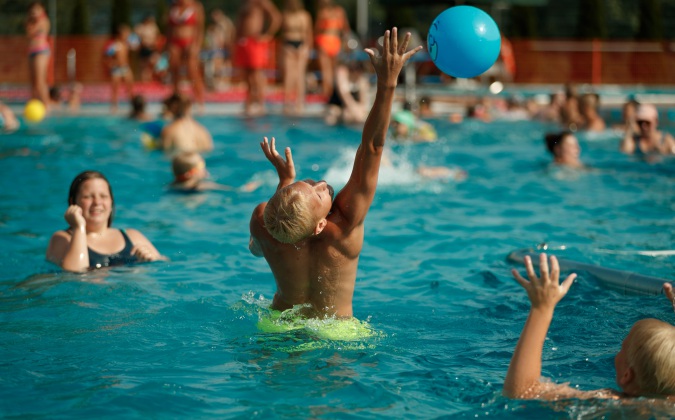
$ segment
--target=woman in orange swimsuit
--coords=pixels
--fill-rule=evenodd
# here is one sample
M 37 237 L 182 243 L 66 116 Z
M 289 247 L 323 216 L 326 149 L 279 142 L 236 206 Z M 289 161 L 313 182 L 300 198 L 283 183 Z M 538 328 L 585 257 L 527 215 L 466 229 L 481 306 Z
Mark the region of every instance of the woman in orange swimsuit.
M 199 65 L 199 55 L 203 41 L 204 31 L 204 11 L 201 2 L 194 0 L 175 0 L 169 11 L 168 24 L 168 41 L 169 65 L 175 92 L 179 91 L 180 71 L 181 65 L 186 65 L 188 72 L 188 76 L 192 82 L 196 101 L 203 107 L 204 101 L 204 87 Z
M 29 39 L 29 49 L 28 53 L 29 61 L 29 73 L 32 92 L 31 93 L 32 97 L 41 100 L 48 108 L 49 104 L 49 90 L 47 82 L 47 73 L 51 50 L 49 40 L 50 22 L 43 5 L 39 2 L 34 2 L 29 6 L 27 19 L 25 26 L 27 35 Z
M 333 3 L 333 0 L 319 0 L 315 28 L 316 39 L 315 39 L 322 76 L 322 89 L 323 93 L 327 98 L 331 97 L 334 86 L 335 70 L 337 63 L 337 57 L 342 48 L 342 39 L 350 30 L 345 11 L 342 7 Z

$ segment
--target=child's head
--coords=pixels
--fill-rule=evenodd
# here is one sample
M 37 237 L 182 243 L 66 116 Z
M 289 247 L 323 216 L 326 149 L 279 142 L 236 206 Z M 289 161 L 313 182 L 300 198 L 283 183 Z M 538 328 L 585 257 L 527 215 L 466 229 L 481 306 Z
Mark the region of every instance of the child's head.
M 646 396 L 652 395 L 675 396 L 675 326 L 655 319 L 644 319 L 635 323 L 622 344 L 622 348 L 615 358 L 615 365 L 618 385 L 628 394 Z
M 173 157 L 172 163 L 172 167 L 174 175 L 174 183 L 186 186 L 196 186 L 198 182 L 207 177 L 207 173 L 204 160 L 202 156 L 195 152 L 182 152 Z
M 131 32 L 130 28 L 127 24 L 121 23 L 117 25 L 116 25 L 113 32 L 113 37 L 117 39 L 124 40 L 126 40 L 129 36 Z

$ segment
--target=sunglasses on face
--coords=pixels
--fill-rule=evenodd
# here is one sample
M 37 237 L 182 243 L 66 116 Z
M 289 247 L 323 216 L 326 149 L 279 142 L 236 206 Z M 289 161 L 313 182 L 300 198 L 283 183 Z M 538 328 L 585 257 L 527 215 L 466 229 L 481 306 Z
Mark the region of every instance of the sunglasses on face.
M 638 120 L 636 121 L 638 125 L 651 125 L 652 123 L 651 121 L 647 120 Z

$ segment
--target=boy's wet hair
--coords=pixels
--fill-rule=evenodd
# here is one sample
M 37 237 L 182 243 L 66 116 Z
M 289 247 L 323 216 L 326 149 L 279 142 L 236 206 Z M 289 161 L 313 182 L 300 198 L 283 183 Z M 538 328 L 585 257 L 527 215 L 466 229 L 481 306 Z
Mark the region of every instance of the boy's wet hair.
M 204 161 L 203 157 L 199 153 L 195 152 L 181 152 L 176 155 L 172 160 L 172 170 L 175 177 L 179 178 L 191 170 L 197 167 L 200 163 Z
M 270 235 L 280 242 L 290 244 L 296 243 L 312 235 L 318 222 L 309 208 L 307 200 L 303 194 L 290 186 L 288 186 L 276 192 L 268 202 L 265 208 L 263 216 L 264 221 L 264 225 Z

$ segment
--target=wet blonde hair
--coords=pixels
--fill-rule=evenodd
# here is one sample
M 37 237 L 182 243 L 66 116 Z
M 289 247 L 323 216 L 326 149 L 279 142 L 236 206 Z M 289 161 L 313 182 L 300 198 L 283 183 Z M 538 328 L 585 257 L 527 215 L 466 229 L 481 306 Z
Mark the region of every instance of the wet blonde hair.
M 280 242 L 290 244 L 296 243 L 312 235 L 317 225 L 318 221 L 310 210 L 308 201 L 303 193 L 292 187 L 292 185 L 284 188 L 276 192 L 268 202 L 263 213 L 264 225 L 267 230 L 274 238 Z
M 172 169 L 175 177 L 177 178 L 182 176 L 191 170 L 195 168 L 204 163 L 204 159 L 199 153 L 195 152 L 181 152 L 174 156 L 172 160 Z
M 656 394 L 666 396 L 675 395 L 675 326 L 655 319 L 644 319 L 635 323 L 631 330 L 631 342 L 627 350 L 627 358 L 629 366 L 634 370 L 636 382 L 643 394 Z

